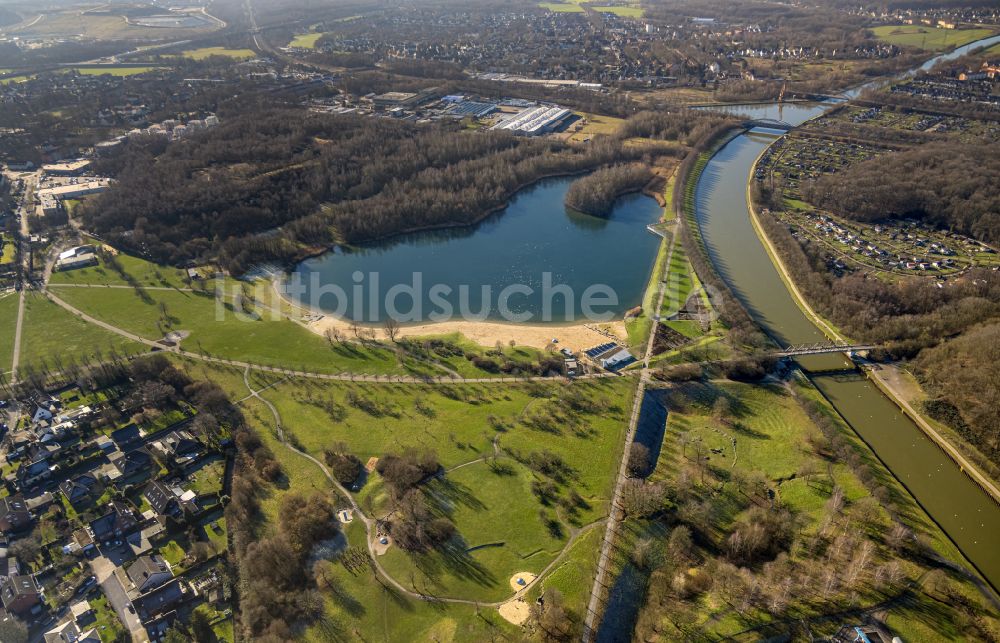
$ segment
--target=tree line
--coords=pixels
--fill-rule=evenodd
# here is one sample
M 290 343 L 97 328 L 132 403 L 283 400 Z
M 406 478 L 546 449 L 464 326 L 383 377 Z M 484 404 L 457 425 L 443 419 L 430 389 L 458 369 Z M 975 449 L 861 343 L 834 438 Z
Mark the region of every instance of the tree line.
M 818 206 L 860 221 L 911 218 L 923 220 L 936 226 L 959 232 L 993 244 L 1000 242 L 1000 158 L 993 143 L 970 143 L 957 145 L 953 142 L 936 142 L 853 165 L 842 172 L 827 174 L 803 186 L 804 199 Z
M 602 217 L 609 216 L 618 197 L 624 194 L 640 190 L 649 183 L 653 176 L 653 172 L 648 166 L 633 164 L 619 164 L 597 170 L 574 181 L 567 191 L 565 198 L 566 205 L 581 212 Z

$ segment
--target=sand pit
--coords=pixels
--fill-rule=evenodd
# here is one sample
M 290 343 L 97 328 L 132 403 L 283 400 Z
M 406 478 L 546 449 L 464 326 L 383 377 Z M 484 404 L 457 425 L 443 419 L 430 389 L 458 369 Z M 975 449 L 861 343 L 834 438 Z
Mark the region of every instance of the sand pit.
M 516 598 L 501 605 L 498 609 L 499 614 L 506 620 L 511 623 L 517 625 L 521 625 L 527 621 L 530 616 L 530 606 L 521 598 Z
M 381 556 L 385 554 L 390 548 L 392 544 L 392 538 L 386 535 L 382 535 L 377 537 L 373 544 L 373 549 L 376 555 Z
M 511 577 L 509 582 L 511 587 L 515 592 L 519 592 L 527 588 L 537 577 L 535 574 L 528 572 L 518 572 Z

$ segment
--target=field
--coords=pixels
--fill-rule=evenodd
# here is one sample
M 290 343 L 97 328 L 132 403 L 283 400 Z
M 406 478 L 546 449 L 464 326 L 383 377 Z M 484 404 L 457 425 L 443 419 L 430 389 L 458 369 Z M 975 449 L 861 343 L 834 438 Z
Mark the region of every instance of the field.
M 238 60 L 254 58 L 257 53 L 250 49 L 231 49 L 223 47 L 206 47 L 197 49 L 183 51 L 180 56 L 197 60 L 202 60 L 211 56 L 223 56 Z
M 331 383 L 300 380 L 282 381 L 262 393 L 276 408 L 289 441 L 321 460 L 324 450 L 341 441 L 362 461 L 411 448 L 435 450 L 445 474 L 426 483 L 425 494 L 454 521 L 460 536 L 449 549 L 415 556 L 392 546 L 379 562 L 402 585 L 434 596 L 487 602 L 501 601 L 512 595 L 508 579 L 518 571 L 541 572 L 551 563 L 553 571 L 530 590 L 533 598 L 544 585 L 560 589 L 573 612 L 582 615 L 603 527 L 599 521 L 606 513 L 635 381 L 627 378 L 589 382 L 506 385 L 414 385 Z M 385 640 L 486 640 L 518 631 L 488 606 L 425 603 L 388 589 L 365 571 L 352 573 L 336 564 L 337 591 L 323 593 L 326 614 L 308 632 L 306 640 L 325 640 L 333 629 L 367 632 Z M 260 401 L 251 398 L 241 405 L 246 416 L 282 464 L 286 477 L 264 501 L 264 512 L 273 523 L 285 491 L 331 490 L 322 470 L 288 449 L 273 436 L 274 416 Z M 560 504 L 546 505 L 532 492 L 532 484 L 549 479 L 525 463 L 529 454 L 544 449 L 559 456 L 571 473 L 556 485 Z M 237 399 L 247 395 L 240 371 L 182 361 L 194 377 L 210 376 Z M 356 495 L 361 508 L 370 516 L 384 516 L 389 510 L 389 499 L 377 474 L 372 474 Z M 365 547 L 364 526 L 357 519 L 345 528 L 350 548 Z M 576 504 L 562 504 L 572 489 L 581 497 Z M 590 407 L 572 411 L 576 400 L 586 400 Z
M 21 366 L 39 365 L 43 360 L 51 366 L 56 359 L 64 361 L 92 357 L 99 353 L 107 356 L 111 351 L 135 353 L 147 351 L 145 347 L 79 319 L 37 293 L 27 293 L 26 298 L 26 308 L 22 331 Z
M 614 117 L 587 113 L 578 113 L 582 121 L 582 127 L 578 130 L 574 130 L 569 137 L 569 141 L 580 142 L 588 140 L 596 135 L 612 133 L 619 128 L 624 119 Z
M 555 12 L 572 13 L 582 13 L 586 10 L 578 4 L 555 2 L 543 2 L 538 4 L 539 7 Z
M 992 35 L 995 31 L 987 28 L 977 28 L 956 30 L 918 25 L 887 25 L 873 28 L 872 31 L 877 38 L 894 45 L 908 47 L 914 47 L 930 51 L 938 51 L 960 46 Z
M 610 13 L 620 17 L 633 18 L 642 18 L 645 14 L 644 9 L 637 6 L 593 6 L 592 9 L 599 12 L 606 13 Z
M 123 15 L 101 15 L 82 13 L 78 11 L 66 11 L 45 13 L 41 20 L 9 31 L 19 36 L 48 37 L 81 36 L 102 40 L 181 38 L 206 33 L 212 28 L 173 28 L 167 29 L 129 24 Z
M 323 33 L 308 33 L 306 34 L 298 34 L 294 36 L 292 40 L 287 46 L 291 47 L 311 49 L 315 48 L 318 39 L 324 35 Z
M 67 68 L 77 72 L 83 75 L 110 75 L 118 77 L 125 77 L 149 72 L 160 68 L 151 66 L 129 67 L 99 66 L 93 67 L 75 67 Z
M 13 348 L 18 307 L 19 296 L 15 293 L 0 296 L 0 334 L 0 372 L 5 373 L 11 369 L 13 354 Z

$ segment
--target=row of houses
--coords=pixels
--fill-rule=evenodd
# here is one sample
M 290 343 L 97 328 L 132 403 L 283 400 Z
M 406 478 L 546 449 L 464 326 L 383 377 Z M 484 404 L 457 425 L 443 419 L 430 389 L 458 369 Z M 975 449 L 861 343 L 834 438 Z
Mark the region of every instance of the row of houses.
M 57 397 L 32 400 L 32 409 L 21 426 L 4 437 L 1 446 L 8 464 L 16 465 L 3 481 L 9 491 L 0 500 L 0 592 L 4 612 L 27 621 L 40 622 L 56 603 L 68 606 L 56 624 L 43 633 L 46 641 L 101 641 L 101 632 L 93 628 L 94 615 L 86 598 L 91 592 L 104 591 L 132 640 L 160 641 L 182 611 L 200 599 L 194 578 L 171 565 L 162 553 L 168 544 L 175 548 L 177 539 L 221 512 L 221 487 L 205 496 L 193 491 L 191 481 L 201 468 L 224 460 L 218 450 L 198 438 L 190 428 L 191 414 L 161 429 L 148 431 L 133 422 L 108 432 L 93 429 L 104 422 L 100 407 L 83 404 L 67 409 Z M 76 588 L 60 580 L 66 574 L 52 571 L 55 561 L 31 573 L 15 560 L 6 558 L 6 543 L 23 538 L 45 520 L 51 525 L 53 515 L 74 516 L 71 524 L 51 546 L 61 550 L 60 566 L 91 567 L 94 574 Z

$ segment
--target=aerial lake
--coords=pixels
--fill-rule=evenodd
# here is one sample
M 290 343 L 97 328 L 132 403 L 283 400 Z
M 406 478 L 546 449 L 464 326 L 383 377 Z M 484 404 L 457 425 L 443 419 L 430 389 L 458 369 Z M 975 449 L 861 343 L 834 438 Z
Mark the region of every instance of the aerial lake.
M 648 231 L 646 225 L 657 222 L 663 210 L 650 196 L 629 193 L 618 200 L 610 217 L 594 217 L 564 207 L 564 196 L 575 176 L 543 180 L 519 192 L 504 209 L 475 225 L 413 233 L 358 247 L 340 247 L 299 264 L 288 278 L 291 298 L 343 318 L 373 323 L 385 318 L 387 298 L 394 302 L 393 317 L 405 322 L 442 321 L 438 313 L 450 305 L 455 318 L 561 323 L 584 320 L 583 301 L 589 292 L 592 312 L 619 319 L 626 310 L 640 304 L 661 238 Z

